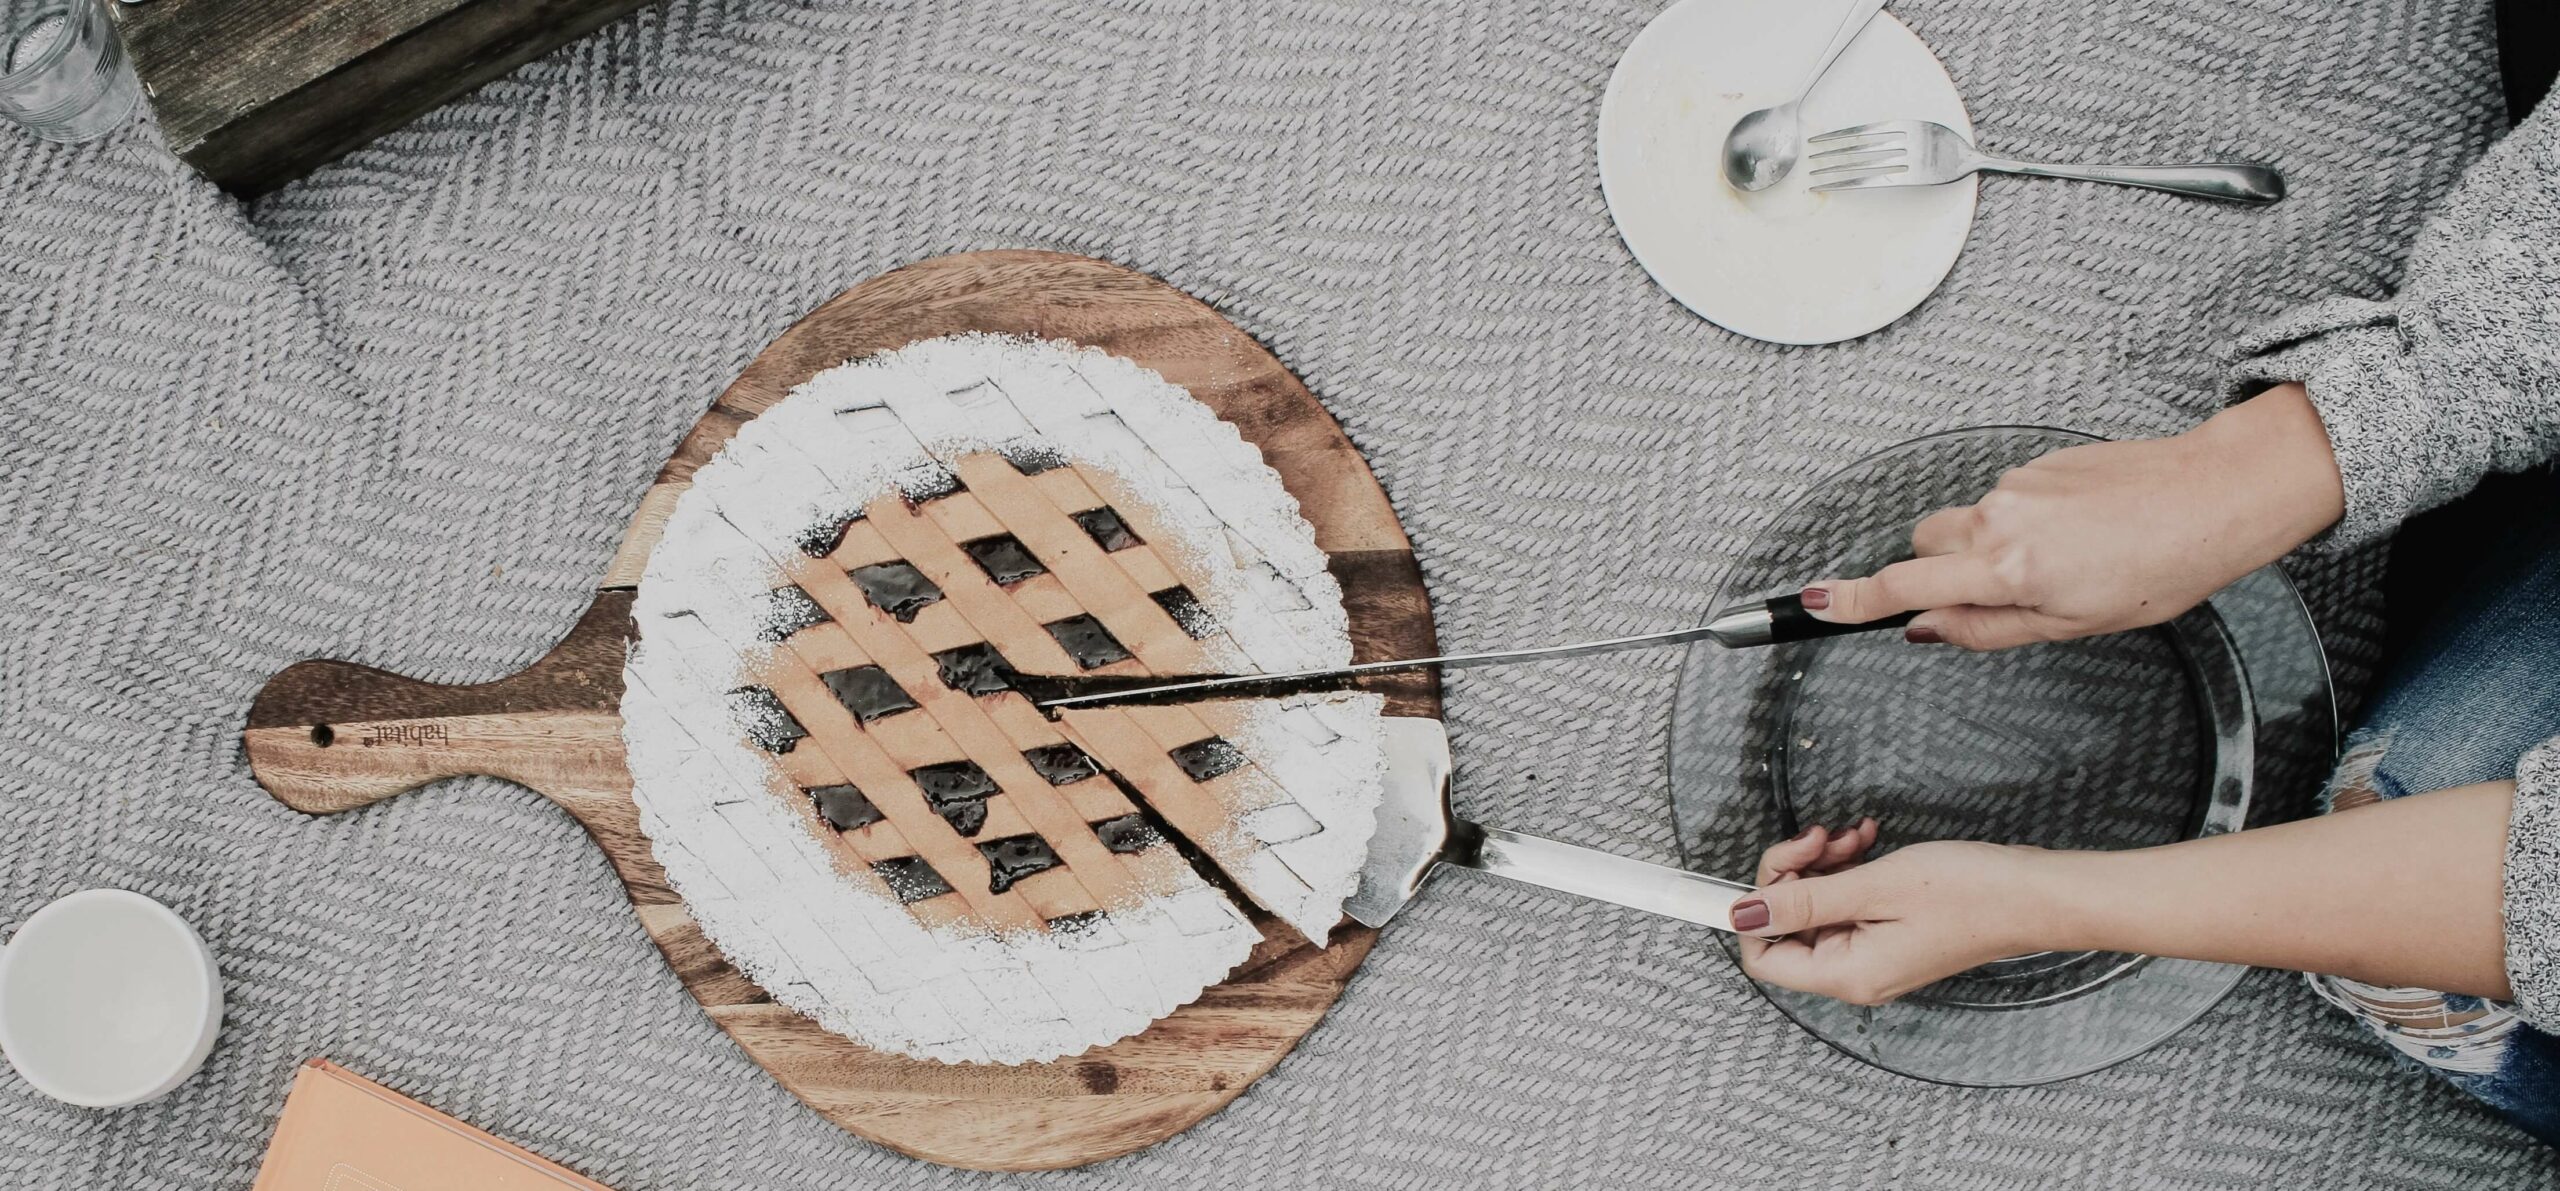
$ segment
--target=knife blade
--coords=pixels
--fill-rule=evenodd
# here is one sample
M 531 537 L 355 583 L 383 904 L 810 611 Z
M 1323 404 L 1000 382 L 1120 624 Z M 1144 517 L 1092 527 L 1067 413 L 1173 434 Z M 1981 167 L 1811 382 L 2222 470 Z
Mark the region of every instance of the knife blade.
M 1702 625 L 1661 632 L 1557 645 L 1368 662 L 1336 668 L 1161 682 L 1154 679 L 1015 679 L 1017 687 L 1033 686 L 1034 706 L 1044 709 L 1156 703 L 1210 695 L 1247 693 L 1335 683 L 1367 675 L 1432 667 L 1448 670 L 1560 659 L 1710 640 L 1727 648 L 1749 648 L 1877 630 L 1907 624 L 1917 613 L 1907 613 L 1851 625 L 1818 619 L 1804 608 L 1800 595 L 1789 595 L 1725 608 Z

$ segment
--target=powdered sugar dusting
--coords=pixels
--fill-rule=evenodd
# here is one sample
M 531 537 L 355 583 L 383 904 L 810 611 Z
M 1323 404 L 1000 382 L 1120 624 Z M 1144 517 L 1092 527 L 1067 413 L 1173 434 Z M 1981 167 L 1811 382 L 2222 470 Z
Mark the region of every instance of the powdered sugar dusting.
M 1129 361 L 1075 345 L 975 335 L 924 341 L 822 373 L 749 423 L 694 476 L 649 560 L 634 608 L 640 639 L 626 666 L 625 737 L 643 829 L 694 918 L 725 955 L 782 1002 L 866 1046 L 944 1061 L 1038 1062 L 1125 1037 L 1188 1001 L 1239 963 L 1259 936 L 1236 907 L 1197 875 L 1181 869 L 1092 916 L 1044 931 L 925 925 L 863 873 L 841 871 L 808 798 L 779 769 L 773 742 L 798 729 L 786 711 L 739 692 L 783 639 L 825 615 L 804 597 L 777 595 L 786 563 L 813 555 L 812 527 L 828 531 L 887 491 L 926 501 L 959 487 L 951 464 L 971 452 L 997 451 L 1027 474 L 1073 461 L 1123 510 L 1153 527 L 1145 539 L 1183 578 L 1197 604 L 1174 612 L 1218 669 L 1295 669 L 1347 664 L 1351 650 L 1340 591 L 1294 502 L 1251 444 L 1180 388 Z M 1232 742 L 1282 790 L 1236 822 L 1233 847 L 1291 875 L 1284 895 L 1274 882 L 1242 882 L 1248 892 L 1318 940 L 1337 918 L 1367 844 L 1379 791 L 1378 700 L 1365 696 L 1328 696 L 1234 707 Z

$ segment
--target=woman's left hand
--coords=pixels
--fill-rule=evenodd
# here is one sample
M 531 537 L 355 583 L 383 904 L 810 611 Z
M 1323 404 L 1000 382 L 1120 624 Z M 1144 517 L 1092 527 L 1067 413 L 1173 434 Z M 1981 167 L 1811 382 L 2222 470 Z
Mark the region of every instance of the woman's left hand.
M 2047 950 L 2109 951 L 2331 973 L 2386 987 L 2420 987 L 2503 1000 L 2511 997 L 2502 912 L 2507 837 L 2517 783 L 2500 781 L 2406 796 L 2310 819 L 2122 852 L 2079 852 L 1957 841 L 1918 842 L 1865 862 L 1877 834 L 1872 819 L 1838 834 L 1816 827 L 1763 853 L 1756 892 L 1732 906 L 1746 972 L 1763 981 L 1860 1004 L 1877 1004 L 1993 959 Z
M 1818 826 L 1766 850 L 1761 860 L 1757 894 L 1734 905 L 1745 972 L 1764 981 L 1861 1005 L 1881 1004 L 1928 983 L 1995 959 L 2038 950 L 2039 915 L 2046 902 L 2032 890 L 2035 849 L 1942 840 L 1908 845 L 1870 863 L 1862 859 L 1876 839 L 1877 823 L 1869 819 L 1836 834 Z

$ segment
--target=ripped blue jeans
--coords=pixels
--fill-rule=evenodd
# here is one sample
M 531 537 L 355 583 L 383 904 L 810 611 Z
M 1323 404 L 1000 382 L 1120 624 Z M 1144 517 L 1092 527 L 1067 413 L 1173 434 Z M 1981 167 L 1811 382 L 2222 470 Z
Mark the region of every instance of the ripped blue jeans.
M 2421 628 L 2384 673 L 2328 787 L 2326 809 L 2346 809 L 2372 801 L 2513 777 L 2520 756 L 2560 732 L 2560 685 L 2551 678 L 2560 660 L 2560 517 L 2545 509 L 2502 532 L 2456 583 L 2457 595 Z M 2560 1039 L 2524 1023 L 2503 1003 L 2421 989 L 2377 987 L 2330 976 L 2313 976 L 2313 990 L 2361 1020 L 2394 1049 L 2494 1108 L 2546 1144 L 2560 1145 Z

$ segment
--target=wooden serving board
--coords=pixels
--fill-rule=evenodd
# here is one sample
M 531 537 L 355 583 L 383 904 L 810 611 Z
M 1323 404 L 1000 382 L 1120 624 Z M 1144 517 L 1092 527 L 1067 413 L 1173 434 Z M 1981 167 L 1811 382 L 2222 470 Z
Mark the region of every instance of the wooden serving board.
M 1010 1067 L 932 1063 L 865 1049 L 779 1004 L 725 961 L 693 923 L 640 833 L 618 716 L 636 585 L 676 498 L 738 428 L 820 370 L 924 338 L 977 330 L 1070 340 L 1132 359 L 1186 388 L 1254 441 L 1300 504 L 1344 591 L 1358 661 L 1437 653 L 1427 592 L 1394 512 L 1356 449 L 1313 395 L 1268 351 L 1205 305 L 1157 280 L 1102 261 L 1045 252 L 993 251 L 931 259 L 866 281 L 813 311 L 761 352 L 687 436 L 649 490 L 591 605 L 562 642 L 523 672 L 488 683 L 447 687 L 335 660 L 300 662 L 272 678 L 253 703 L 244 737 L 253 774 L 279 800 L 310 814 L 351 810 L 440 778 L 485 773 L 533 788 L 575 816 L 609 857 L 644 925 L 688 989 L 749 1055 L 809 1106 L 846 1129 L 913 1156 L 974 1169 L 1049 1169 L 1090 1163 L 1159 1142 L 1220 1108 L 1272 1067 L 1324 1014 L 1373 942 L 1373 932 L 1346 924 L 1322 950 L 1272 918 L 1255 914 L 1265 939 L 1226 981 L 1135 1037 L 1059 1061 Z M 1425 671 L 1369 685 L 1387 696 L 1389 715 L 1439 716 L 1437 677 Z

